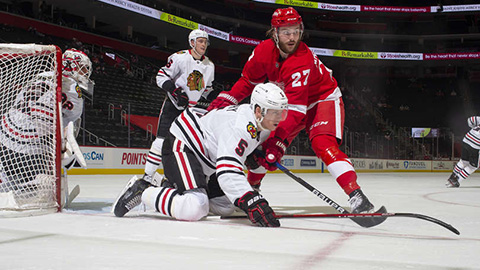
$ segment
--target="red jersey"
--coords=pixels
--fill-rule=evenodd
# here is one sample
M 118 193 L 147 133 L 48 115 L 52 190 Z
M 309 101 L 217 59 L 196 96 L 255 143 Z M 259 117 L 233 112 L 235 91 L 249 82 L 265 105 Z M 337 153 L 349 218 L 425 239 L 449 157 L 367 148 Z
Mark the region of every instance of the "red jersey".
M 308 47 L 305 43 L 301 41 L 296 51 L 285 59 L 281 58 L 279 50 L 271 39 L 262 42 L 255 48 L 244 67 L 242 72 L 242 76 L 228 93 L 230 95 L 238 101 L 240 101 L 251 94 L 255 85 L 259 83 L 263 83 L 267 80 L 280 86 L 284 91 L 288 99 L 289 107 L 288 115 L 286 120 L 281 122 L 275 131 L 275 135 L 283 139 L 287 138 L 290 132 L 294 130 L 302 121 L 305 117 L 308 109 L 312 107 L 318 102 L 332 98 L 337 98 L 341 96 L 336 80 L 332 76 L 331 70 L 324 66 L 318 58 Z

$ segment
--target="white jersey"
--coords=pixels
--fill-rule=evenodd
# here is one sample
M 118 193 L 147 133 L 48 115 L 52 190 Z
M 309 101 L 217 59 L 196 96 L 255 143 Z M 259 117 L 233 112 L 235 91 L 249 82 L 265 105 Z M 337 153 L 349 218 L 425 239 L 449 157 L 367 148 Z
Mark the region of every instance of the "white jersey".
M 196 105 L 198 101 L 202 96 L 206 98 L 211 91 L 213 90 L 212 85 L 214 78 L 214 64 L 210 61 L 208 57 L 204 56 L 199 60 L 194 59 L 189 50 L 183 50 L 169 56 L 167 64 L 159 70 L 156 78 L 157 84 L 160 88 L 168 79 L 174 82 L 176 87 L 182 87 L 189 99 L 189 106 L 191 107 Z M 169 98 L 179 110 L 183 110 L 183 108 L 178 106 L 168 92 Z
M 62 107 L 63 127 L 66 127 L 69 122 L 74 122 L 81 117 L 83 109 L 83 102 L 84 102 L 82 93 L 82 89 L 76 80 L 70 77 L 62 76 Z
M 195 154 L 202 165 L 205 174 L 210 175 L 216 172 L 218 182 L 223 191 L 232 203 L 239 198 L 252 189 L 248 182 L 244 173 L 244 164 L 246 159 L 268 136 L 271 132 L 267 131 L 259 132 L 255 118 L 254 113 L 249 104 L 230 106 L 223 109 L 211 111 L 201 118 L 191 109 L 185 110 L 175 121 L 170 128 L 170 132 L 178 139 L 185 143 Z
M 469 145 L 473 148 L 476 149 L 480 149 L 480 117 L 478 116 L 472 116 L 467 120 L 468 124 L 471 129 L 463 138 L 463 142 Z
M 1 117 L 0 132 L 0 140 L 4 146 L 13 151 L 19 153 L 31 155 L 38 154 L 43 154 L 42 146 L 52 133 L 55 122 L 55 92 L 45 90 L 54 86 L 49 82 L 38 81 L 28 86 L 24 87 L 17 96 L 12 106 L 5 111 Z

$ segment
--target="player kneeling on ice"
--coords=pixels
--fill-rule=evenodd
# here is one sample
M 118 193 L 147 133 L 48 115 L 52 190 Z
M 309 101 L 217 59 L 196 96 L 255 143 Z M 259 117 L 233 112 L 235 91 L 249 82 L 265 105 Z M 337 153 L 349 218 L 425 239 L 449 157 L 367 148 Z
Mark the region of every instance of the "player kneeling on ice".
M 250 104 L 230 106 L 209 112 L 201 118 L 191 109 L 185 110 L 173 123 L 162 149 L 165 179 L 159 188 L 142 179 L 132 178 L 113 206 L 115 216 L 121 217 L 142 202 L 146 205 L 165 215 L 173 217 L 179 220 L 196 221 L 206 216 L 210 212 L 217 215 L 231 215 L 235 206 L 245 211 L 253 224 L 266 227 L 278 227 L 280 224 L 266 199 L 251 187 L 243 171 L 246 159 L 269 135 L 287 115 L 288 100 L 283 91 L 273 83 L 257 84 L 252 94 Z

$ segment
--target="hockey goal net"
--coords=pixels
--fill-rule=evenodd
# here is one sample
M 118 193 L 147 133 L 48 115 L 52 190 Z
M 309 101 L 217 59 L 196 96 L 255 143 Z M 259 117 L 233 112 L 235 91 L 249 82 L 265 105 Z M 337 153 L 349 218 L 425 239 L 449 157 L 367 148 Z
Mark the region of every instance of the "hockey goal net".
M 25 215 L 54 212 L 60 209 L 61 194 L 60 189 L 61 168 L 60 161 L 61 151 L 60 118 L 58 102 L 61 96 L 61 63 L 62 53 L 60 49 L 53 45 L 19 44 L 0 44 L 0 87 L 1 91 L 0 100 L 0 216 Z

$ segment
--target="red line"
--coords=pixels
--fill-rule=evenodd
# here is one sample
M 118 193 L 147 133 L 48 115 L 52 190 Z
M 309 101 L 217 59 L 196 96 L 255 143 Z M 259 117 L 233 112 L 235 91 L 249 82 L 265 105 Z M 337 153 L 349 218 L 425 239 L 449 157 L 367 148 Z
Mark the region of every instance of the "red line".
M 333 240 L 331 243 L 325 244 L 325 246 L 313 254 L 304 259 L 301 263 L 293 268 L 295 269 L 309 269 L 318 268 L 318 266 L 321 262 L 330 257 L 330 255 L 340 249 L 346 241 L 352 237 L 356 233 L 349 232 L 343 233 L 338 238 Z

